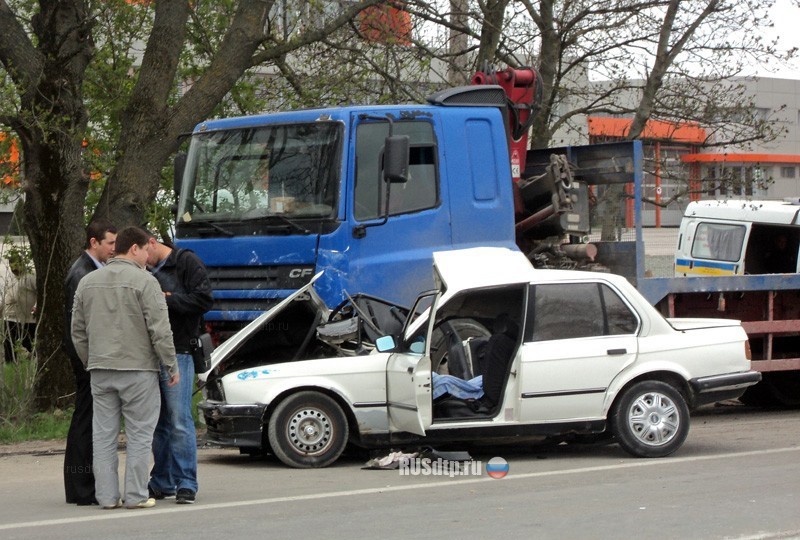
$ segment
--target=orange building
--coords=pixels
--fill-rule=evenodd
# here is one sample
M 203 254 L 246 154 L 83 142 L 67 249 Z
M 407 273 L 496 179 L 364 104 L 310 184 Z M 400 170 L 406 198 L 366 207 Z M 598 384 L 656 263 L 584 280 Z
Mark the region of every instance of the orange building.
M 685 190 L 684 157 L 696 154 L 707 141 L 707 131 L 696 124 L 649 120 L 639 139 L 643 141 L 644 165 L 645 171 L 642 188 L 643 196 L 656 204 L 645 205 L 643 209 L 644 224 L 650 226 L 678 225 L 683 211 L 667 210 L 658 205 L 678 196 Z M 588 117 L 589 140 L 590 144 L 626 140 L 633 120 L 629 118 L 599 117 Z M 633 224 L 633 200 L 629 198 L 627 202 L 626 215 L 626 222 L 629 227 Z
M 0 160 L 0 181 L 3 186 L 15 185 L 18 181 L 19 169 L 19 151 L 16 140 L 11 137 L 6 133 L 0 132 Z

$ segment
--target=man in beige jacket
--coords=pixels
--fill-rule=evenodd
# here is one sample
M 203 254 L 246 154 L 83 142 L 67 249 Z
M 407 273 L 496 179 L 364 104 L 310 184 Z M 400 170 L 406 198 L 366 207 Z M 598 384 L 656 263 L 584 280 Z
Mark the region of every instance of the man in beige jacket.
M 96 499 L 105 510 L 122 507 L 122 497 L 126 508 L 148 508 L 155 505 L 155 500 L 148 497 L 147 487 L 152 440 L 160 409 L 159 371 L 162 364 L 167 368 L 170 386 L 177 384 L 180 378 L 165 299 L 157 280 L 145 270 L 148 254 L 149 233 L 137 227 L 128 227 L 119 232 L 116 241 L 116 256 L 104 267 L 88 274 L 81 280 L 75 293 L 72 321 L 72 340 L 78 355 L 90 374 L 94 413 L 92 424 Z M 127 455 L 124 496 L 120 495 L 117 450 L 121 416 L 125 418 L 127 442 Z

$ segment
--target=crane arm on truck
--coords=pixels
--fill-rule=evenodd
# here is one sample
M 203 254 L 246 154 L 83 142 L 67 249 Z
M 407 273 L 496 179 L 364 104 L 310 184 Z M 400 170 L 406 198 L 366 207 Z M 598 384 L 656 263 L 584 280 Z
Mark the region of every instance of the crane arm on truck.
M 575 181 L 572 166 L 565 155 L 557 153 L 550 154 L 545 164 L 532 163 L 530 168 L 529 131 L 542 98 L 542 88 L 541 79 L 535 69 L 527 67 L 517 69 L 509 67 L 500 71 L 488 67 L 472 76 L 472 85 L 498 85 L 506 94 L 507 132 L 513 184 L 516 242 L 537 267 L 575 267 L 578 261 L 592 262 L 596 249 L 590 245 L 577 248 L 563 249 L 561 239 L 566 235 L 583 235 L 589 232 L 588 204 L 589 192 L 584 185 Z

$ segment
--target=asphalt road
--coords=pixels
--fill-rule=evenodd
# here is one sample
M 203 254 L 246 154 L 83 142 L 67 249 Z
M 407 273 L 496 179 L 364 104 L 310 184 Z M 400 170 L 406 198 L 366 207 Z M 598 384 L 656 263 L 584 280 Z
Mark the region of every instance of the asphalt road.
M 237 538 L 303 539 L 408 538 L 478 539 L 521 538 L 635 538 L 639 539 L 800 538 L 800 411 L 764 411 L 724 405 L 696 414 L 685 446 L 670 458 L 648 460 L 629 457 L 616 445 L 515 446 L 472 449 L 470 453 L 484 465 L 495 455 L 510 463 L 507 477 L 495 480 L 486 475 L 455 477 L 426 475 L 402 476 L 392 470 L 363 470 L 364 457 L 351 457 L 323 470 L 291 470 L 272 460 L 251 458 L 230 450 L 201 449 L 199 459 L 201 489 L 196 505 L 177 505 L 171 500 L 160 501 L 154 509 L 102 511 L 96 507 L 78 507 L 64 504 L 61 471 L 63 455 L 57 453 L 0 455 L 0 538 L 74 538 L 191 538 L 225 540 Z

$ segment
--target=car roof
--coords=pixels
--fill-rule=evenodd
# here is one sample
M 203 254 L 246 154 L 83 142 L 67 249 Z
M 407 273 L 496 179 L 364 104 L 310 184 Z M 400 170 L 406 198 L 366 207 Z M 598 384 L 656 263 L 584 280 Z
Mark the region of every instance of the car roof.
M 796 199 L 783 201 L 773 200 L 763 200 L 759 201 L 740 199 L 720 200 L 697 201 L 689 204 L 685 212 L 685 217 L 695 217 L 712 219 L 731 220 L 761 223 L 784 224 L 798 224 L 798 215 L 800 211 L 800 205 Z
M 438 280 L 444 285 L 445 293 L 443 300 L 465 289 L 489 287 L 517 283 L 597 280 L 601 278 L 616 283 L 627 280 L 623 277 L 612 274 L 571 270 L 553 270 L 535 269 L 525 255 L 517 250 L 499 247 L 479 247 L 437 252 L 433 253 L 434 265 Z

